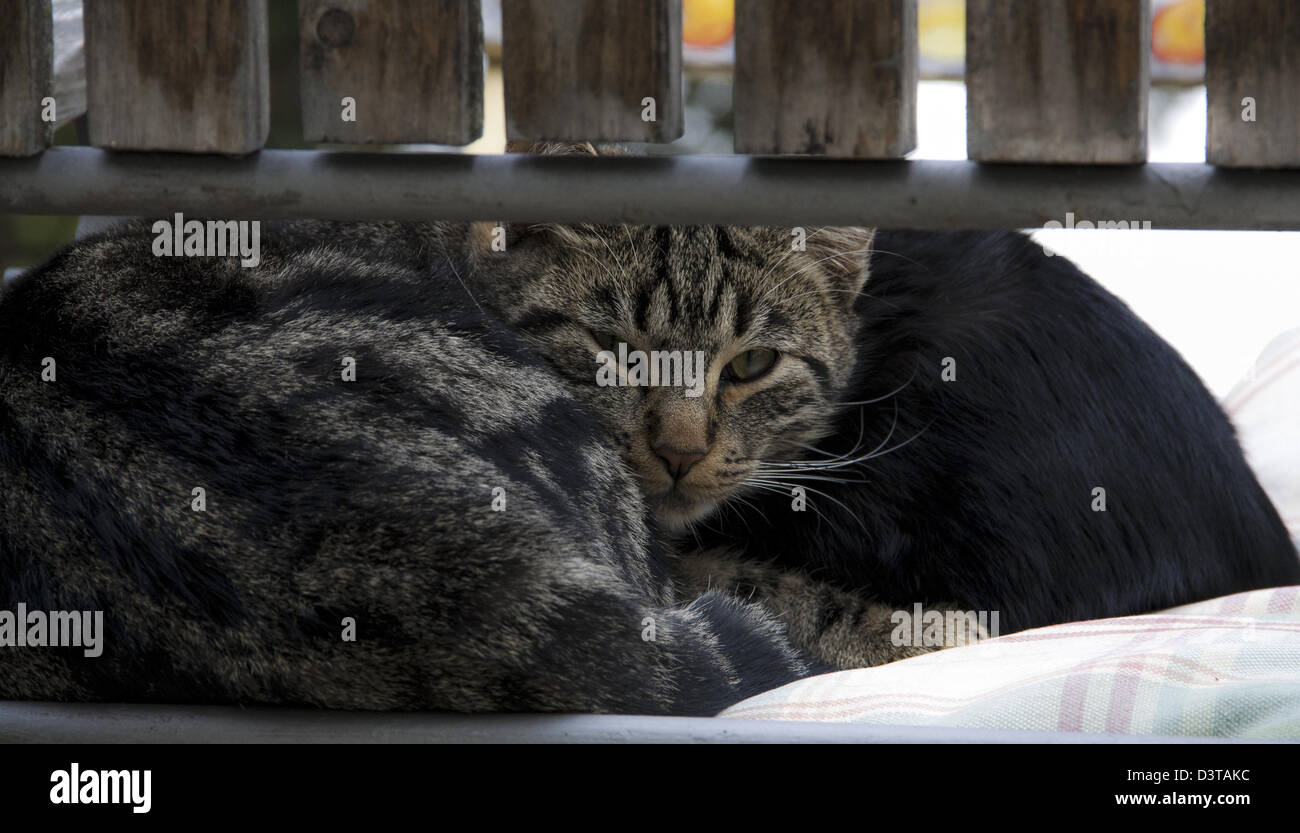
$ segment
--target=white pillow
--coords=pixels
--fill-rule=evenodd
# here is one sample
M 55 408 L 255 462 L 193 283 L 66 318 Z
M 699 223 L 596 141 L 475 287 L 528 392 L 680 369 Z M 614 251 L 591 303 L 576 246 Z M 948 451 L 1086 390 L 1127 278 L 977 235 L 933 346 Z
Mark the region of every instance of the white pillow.
M 1285 332 L 1269 343 L 1252 366 L 1251 370 L 1224 398 L 1222 406 L 1236 427 L 1242 447 L 1261 484 L 1273 502 L 1294 540 L 1300 545 L 1300 327 Z

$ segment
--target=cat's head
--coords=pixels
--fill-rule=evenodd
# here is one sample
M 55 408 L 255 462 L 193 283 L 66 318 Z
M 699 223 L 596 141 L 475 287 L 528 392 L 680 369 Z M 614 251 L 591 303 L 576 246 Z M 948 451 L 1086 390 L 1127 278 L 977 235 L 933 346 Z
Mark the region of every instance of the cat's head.
M 768 488 L 760 464 L 808 456 L 806 447 L 827 434 L 854 365 L 855 302 L 866 278 L 872 231 L 860 228 L 794 228 L 499 225 L 481 222 L 470 229 L 475 279 L 503 315 L 548 358 L 592 409 L 635 473 L 661 525 L 676 530 L 711 514 L 722 502 L 751 490 Z M 627 354 L 626 364 L 610 359 Z

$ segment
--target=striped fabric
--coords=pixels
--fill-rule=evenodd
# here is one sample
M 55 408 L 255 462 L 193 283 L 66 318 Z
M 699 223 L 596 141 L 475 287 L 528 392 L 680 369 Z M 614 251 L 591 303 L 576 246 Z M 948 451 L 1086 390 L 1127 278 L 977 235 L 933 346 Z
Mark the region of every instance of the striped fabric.
M 1066 624 L 1033 630 L 877 667 L 835 673 L 797 682 L 743 701 L 723 712 L 721 717 L 885 724 L 1300 740 L 1300 587 L 1285 587 L 1238 594 L 1146 615 Z

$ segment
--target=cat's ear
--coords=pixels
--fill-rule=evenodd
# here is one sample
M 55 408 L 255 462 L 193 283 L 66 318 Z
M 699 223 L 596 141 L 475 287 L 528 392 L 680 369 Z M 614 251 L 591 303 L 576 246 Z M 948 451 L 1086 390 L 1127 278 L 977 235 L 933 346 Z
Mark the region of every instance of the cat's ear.
M 512 247 L 525 243 L 580 247 L 591 242 L 593 237 L 585 232 L 591 226 L 542 223 L 509 223 L 475 222 L 470 225 L 469 241 L 473 252 L 479 254 L 508 252 Z M 510 140 L 506 146 L 506 152 L 546 156 L 626 156 L 625 149 L 617 145 L 598 145 L 587 142 L 532 141 Z
M 842 302 L 845 309 L 850 309 L 867 281 L 871 249 L 875 228 L 834 226 L 821 228 L 808 233 L 805 241 L 806 252 L 832 281 L 832 289 Z
M 583 247 L 589 243 L 589 238 L 582 233 L 583 227 L 546 223 L 495 223 L 488 221 L 472 222 L 469 227 L 469 242 L 471 251 L 474 255 L 503 254 L 526 245 L 549 245 L 573 248 Z

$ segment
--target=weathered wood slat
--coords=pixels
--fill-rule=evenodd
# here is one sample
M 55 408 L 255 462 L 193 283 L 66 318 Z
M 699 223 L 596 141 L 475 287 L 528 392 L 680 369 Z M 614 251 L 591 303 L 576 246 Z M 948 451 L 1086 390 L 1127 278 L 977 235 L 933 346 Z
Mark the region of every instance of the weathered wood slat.
M 748 0 L 737 4 L 734 103 L 736 152 L 755 154 L 821 154 L 834 157 L 887 158 L 905 156 L 916 144 L 917 16 L 915 0 L 861 0 L 849 3 L 832 0 Z
M 1150 0 L 1038 0 L 1013 3 L 1002 0 L 966 0 L 966 76 L 968 103 L 968 157 L 981 161 L 1057 163 L 1138 163 L 1146 160 L 1150 37 Z
M 87 104 L 91 143 L 103 148 L 244 154 L 263 146 L 269 130 L 269 85 L 266 0 L 211 0 L 179 3 L 142 0 L 84 0 L 87 81 Z
M 52 122 L 42 119 L 42 100 L 52 95 L 52 22 L 50 0 L 0 0 L 0 156 L 24 156 L 38 153 L 50 144 L 52 136 Z
M 668 142 L 681 136 L 683 129 L 681 90 L 681 10 L 679 0 L 503 0 L 503 51 L 507 138 L 511 140 L 614 141 Z
M 1207 161 L 1213 165 L 1236 167 L 1300 167 L 1300 4 L 1290 0 L 1206 0 L 1206 79 L 1208 102 Z
M 379 0 L 299 0 L 301 84 L 300 91 L 305 140 L 354 143 L 430 142 L 459 145 L 468 144 L 481 136 L 483 117 L 483 35 L 479 0 L 438 0 L 434 2 L 383 2 Z

